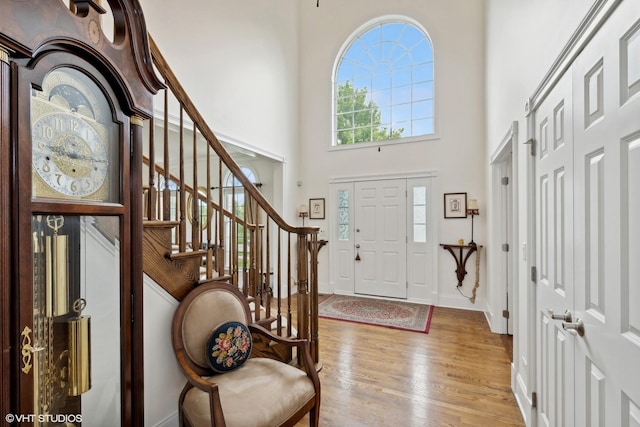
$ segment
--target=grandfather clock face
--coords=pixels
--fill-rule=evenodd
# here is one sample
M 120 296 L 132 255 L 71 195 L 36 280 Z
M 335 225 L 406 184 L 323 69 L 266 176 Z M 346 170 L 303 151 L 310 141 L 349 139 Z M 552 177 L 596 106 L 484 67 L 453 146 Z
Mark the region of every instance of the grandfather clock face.
M 119 160 L 117 127 L 112 118 L 108 102 L 97 84 L 85 74 L 72 68 L 60 68 L 49 73 L 43 84 L 42 91 L 32 90 L 31 132 L 32 136 L 32 192 L 34 197 L 45 197 L 75 200 L 82 199 L 111 202 L 118 202 L 118 178 Z

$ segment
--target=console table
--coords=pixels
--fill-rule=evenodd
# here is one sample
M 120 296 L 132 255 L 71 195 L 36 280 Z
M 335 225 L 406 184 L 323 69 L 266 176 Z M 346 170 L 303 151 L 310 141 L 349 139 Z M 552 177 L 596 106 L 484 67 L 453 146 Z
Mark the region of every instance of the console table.
M 456 274 L 458 282 L 457 286 L 461 288 L 465 275 L 466 277 L 467 272 L 465 268 L 467 261 L 472 253 L 476 252 L 478 248 L 482 248 L 482 245 L 469 245 L 447 244 L 440 244 L 443 248 L 449 252 L 454 257 L 457 266 L 456 270 Z

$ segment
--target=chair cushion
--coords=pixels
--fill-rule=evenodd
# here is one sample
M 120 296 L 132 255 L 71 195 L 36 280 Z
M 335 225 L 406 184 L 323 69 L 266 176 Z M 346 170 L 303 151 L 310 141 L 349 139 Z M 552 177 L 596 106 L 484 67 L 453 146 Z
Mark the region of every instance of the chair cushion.
M 227 427 L 271 427 L 280 425 L 312 399 L 315 394 L 313 383 L 304 372 L 290 365 L 270 359 L 262 358 L 251 358 L 241 367 L 225 374 L 215 375 L 208 380 L 218 385 L 221 403 Z M 193 387 L 185 396 L 183 412 L 193 427 L 211 427 L 209 394 Z
M 205 350 L 208 364 L 214 372 L 221 373 L 225 373 L 242 366 L 251 354 L 252 342 L 251 334 L 247 326 L 240 322 L 231 321 L 223 323 L 213 330 L 208 340 Z

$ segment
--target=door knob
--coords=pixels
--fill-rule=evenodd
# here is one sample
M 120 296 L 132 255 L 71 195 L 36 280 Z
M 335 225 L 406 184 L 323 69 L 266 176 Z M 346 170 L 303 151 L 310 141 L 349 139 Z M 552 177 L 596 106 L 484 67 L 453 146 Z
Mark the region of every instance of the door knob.
M 573 323 L 569 322 L 564 322 L 562 323 L 563 329 L 564 329 L 572 333 L 577 333 L 580 337 L 584 336 L 584 324 L 582 320 L 581 319 L 577 319 L 577 321 Z
M 546 311 L 550 318 L 554 319 L 555 320 L 561 320 L 564 322 L 571 322 L 572 320 L 572 316 L 571 312 L 567 310 L 562 314 L 555 314 L 553 310 L 548 308 L 547 307 Z

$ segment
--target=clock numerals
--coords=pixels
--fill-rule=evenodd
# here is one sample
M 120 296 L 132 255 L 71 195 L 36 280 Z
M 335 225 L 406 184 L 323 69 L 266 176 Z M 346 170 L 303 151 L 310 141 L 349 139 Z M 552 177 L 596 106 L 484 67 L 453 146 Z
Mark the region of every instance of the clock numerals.
M 66 196 L 87 197 L 97 192 L 106 181 L 108 172 L 108 157 L 106 148 L 101 138 L 97 132 L 91 125 L 71 114 L 58 112 L 43 116 L 35 123 L 32 130 L 34 138 L 33 153 L 33 166 L 42 180 L 55 191 Z
M 46 140 L 51 140 L 53 137 L 54 133 L 53 129 L 49 126 L 42 126 L 41 129 L 41 137 L 45 139 Z M 44 142 L 40 142 L 41 145 L 44 145 Z
M 51 172 L 51 168 L 48 161 L 46 161 L 42 166 L 42 171 L 45 173 L 49 173 Z
M 45 122 L 39 121 L 39 136 L 45 140 L 50 141 L 61 132 L 65 131 L 75 133 L 82 137 L 84 140 L 91 138 L 91 133 L 89 128 L 84 123 L 72 118 L 66 121 L 59 117 L 53 117 Z

